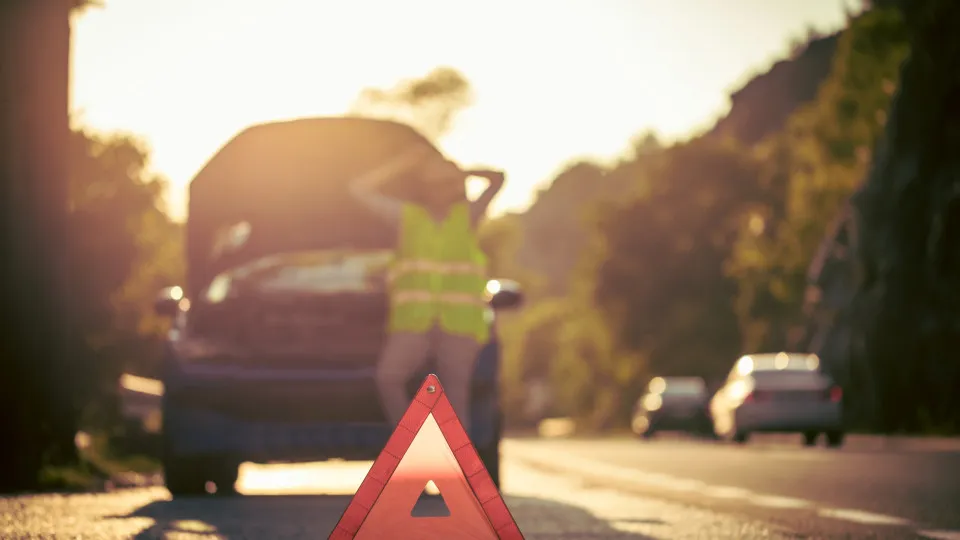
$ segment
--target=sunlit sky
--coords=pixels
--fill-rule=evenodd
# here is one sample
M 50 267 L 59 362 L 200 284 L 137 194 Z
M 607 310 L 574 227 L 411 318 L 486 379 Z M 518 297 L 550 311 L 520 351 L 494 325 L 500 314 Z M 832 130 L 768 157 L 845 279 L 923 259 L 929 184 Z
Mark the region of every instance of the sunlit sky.
M 80 123 L 99 130 L 120 130 L 142 136 L 152 147 L 152 167 L 170 180 L 169 209 L 174 217 L 183 217 L 187 182 L 225 141 L 243 128 L 259 122 L 307 116 L 342 114 L 362 88 L 391 86 L 399 80 L 422 75 L 441 64 L 459 69 L 474 86 L 475 102 L 440 145 L 448 154 L 465 164 L 505 168 L 509 182 L 494 204 L 493 212 L 526 208 L 542 185 L 571 160 L 579 157 L 610 158 L 623 152 L 634 135 L 651 128 L 671 140 L 708 126 L 728 109 L 727 93 L 786 53 L 791 39 L 803 35 L 809 26 L 824 32 L 844 25 L 844 5 L 860 5 L 857 0 L 343 0 L 106 0 L 106 8 L 85 11 L 74 23 L 72 109 Z

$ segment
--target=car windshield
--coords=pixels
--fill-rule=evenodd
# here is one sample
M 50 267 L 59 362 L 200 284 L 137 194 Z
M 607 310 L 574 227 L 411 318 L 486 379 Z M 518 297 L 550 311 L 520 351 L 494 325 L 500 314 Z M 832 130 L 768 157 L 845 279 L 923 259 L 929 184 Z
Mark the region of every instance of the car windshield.
M 805 388 L 818 387 L 822 385 L 824 381 L 824 377 L 819 371 L 813 370 L 759 370 L 751 374 L 758 386 L 765 387 L 773 386 L 782 387 L 790 387 Z
M 215 277 L 205 291 L 204 297 L 208 302 L 217 303 L 224 300 L 234 291 L 285 292 L 335 293 L 372 291 L 382 288 L 386 270 L 393 255 L 390 250 L 351 251 L 333 250 L 286 253 L 265 257 L 221 273 Z
M 705 386 L 702 380 L 695 379 L 691 380 L 685 379 L 671 379 L 667 378 L 665 388 L 663 393 L 666 395 L 691 396 L 703 394 L 705 390 Z

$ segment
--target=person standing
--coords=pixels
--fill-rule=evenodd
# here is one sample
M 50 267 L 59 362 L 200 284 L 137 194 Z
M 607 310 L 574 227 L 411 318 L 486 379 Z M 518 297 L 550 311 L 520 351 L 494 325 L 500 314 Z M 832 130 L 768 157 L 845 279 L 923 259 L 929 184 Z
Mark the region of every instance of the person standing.
M 405 388 L 409 378 L 433 355 L 436 359 L 437 374 L 451 403 L 465 430 L 469 435 L 471 418 L 469 407 L 470 385 L 480 350 L 489 338 L 489 328 L 485 313 L 488 308 L 486 296 L 486 258 L 479 246 L 476 234 L 477 227 L 491 201 L 503 186 L 505 179 L 503 172 L 490 170 L 463 170 L 450 160 L 425 162 L 426 152 L 413 151 L 384 166 L 365 173 L 350 183 L 351 193 L 362 203 L 396 229 L 399 240 L 395 259 L 388 276 L 389 300 L 388 336 L 377 365 L 376 382 L 386 416 L 397 425 L 410 404 Z M 377 189 L 382 183 L 401 174 L 417 176 L 415 200 L 401 200 L 386 196 Z M 490 183 L 482 195 L 472 202 L 467 199 L 465 180 L 471 176 L 485 178 Z

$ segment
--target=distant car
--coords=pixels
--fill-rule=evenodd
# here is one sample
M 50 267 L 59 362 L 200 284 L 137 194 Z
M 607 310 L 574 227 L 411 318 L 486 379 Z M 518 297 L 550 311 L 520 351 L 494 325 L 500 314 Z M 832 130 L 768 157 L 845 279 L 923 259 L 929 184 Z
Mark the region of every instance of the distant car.
M 656 377 L 650 381 L 646 394 L 640 397 L 634 409 L 631 426 L 635 434 L 644 438 L 650 438 L 660 431 L 681 431 L 695 434 L 712 435 L 712 428 L 707 412 L 709 397 L 704 379 L 696 377 Z
M 752 433 L 759 432 L 801 433 L 807 446 L 815 445 L 820 434 L 825 434 L 827 446 L 840 447 L 844 439 L 842 416 L 843 390 L 819 369 L 819 359 L 815 354 L 782 353 L 745 355 L 737 361 L 724 384 L 712 398 L 710 408 L 715 433 L 721 438 L 744 444 Z

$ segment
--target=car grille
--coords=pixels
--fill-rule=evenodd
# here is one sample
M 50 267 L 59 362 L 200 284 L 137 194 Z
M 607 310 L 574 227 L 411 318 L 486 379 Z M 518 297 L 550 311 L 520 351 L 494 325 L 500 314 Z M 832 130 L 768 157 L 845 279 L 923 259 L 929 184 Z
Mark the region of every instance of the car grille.
M 258 367 L 282 368 L 329 367 L 362 367 L 375 364 L 384 341 L 387 309 L 386 298 L 382 295 L 330 295 L 317 298 L 303 298 L 250 302 L 205 314 L 205 331 L 222 339 L 236 343 L 244 352 L 243 357 L 229 360 L 233 364 L 252 365 Z
M 378 313 L 358 313 L 332 309 L 320 311 L 296 310 L 288 310 L 274 308 L 257 313 L 247 324 L 244 338 L 247 343 L 256 347 L 283 348 L 288 346 L 301 347 L 317 347 L 331 352 L 351 350 L 365 344 L 369 349 L 370 341 L 378 342 L 383 336 L 384 316 Z

